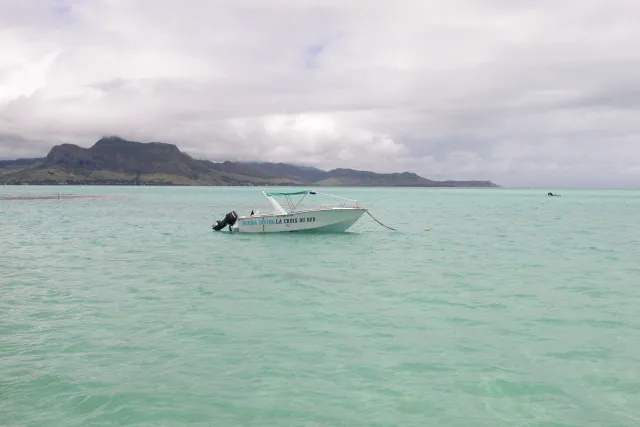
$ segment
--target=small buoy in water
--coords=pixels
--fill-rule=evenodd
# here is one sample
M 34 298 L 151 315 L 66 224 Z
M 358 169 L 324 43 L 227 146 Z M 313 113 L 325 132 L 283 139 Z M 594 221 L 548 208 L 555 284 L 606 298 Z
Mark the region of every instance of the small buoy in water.
M 428 228 L 425 228 L 425 231 L 430 231 L 430 228 L 426 227 Z

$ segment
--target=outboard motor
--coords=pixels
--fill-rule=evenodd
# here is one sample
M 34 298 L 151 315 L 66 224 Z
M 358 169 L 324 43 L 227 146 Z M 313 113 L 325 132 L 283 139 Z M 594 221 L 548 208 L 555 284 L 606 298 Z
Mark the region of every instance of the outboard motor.
M 225 215 L 224 219 L 221 221 L 217 221 L 216 220 L 217 224 L 212 226 L 212 227 L 215 231 L 219 231 L 223 229 L 224 227 L 228 226 L 231 228 L 235 223 L 238 217 L 236 212 L 234 211 L 233 211 Z

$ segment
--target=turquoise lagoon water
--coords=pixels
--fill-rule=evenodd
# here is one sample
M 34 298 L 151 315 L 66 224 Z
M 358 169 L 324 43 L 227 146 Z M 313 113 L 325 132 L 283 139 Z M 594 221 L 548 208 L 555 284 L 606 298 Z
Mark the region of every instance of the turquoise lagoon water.
M 258 188 L 65 187 L 0 187 L 0 426 L 638 426 L 640 421 L 640 191 L 564 191 L 561 198 L 546 198 L 546 190 L 390 189 L 332 189 L 334 194 L 361 199 L 378 219 L 400 231 L 388 231 L 365 215 L 348 233 L 331 235 L 234 235 L 212 232 L 211 224 L 233 208 L 242 214 L 265 204 Z M 39 195 L 57 195 L 54 199 L 15 200 Z M 92 196 L 85 198 L 64 198 L 65 194 Z

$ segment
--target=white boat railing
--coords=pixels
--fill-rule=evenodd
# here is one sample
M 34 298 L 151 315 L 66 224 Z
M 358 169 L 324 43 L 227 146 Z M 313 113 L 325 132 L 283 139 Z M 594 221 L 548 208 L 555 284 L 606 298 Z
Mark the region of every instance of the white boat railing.
M 342 202 L 327 204 L 320 204 L 319 207 L 316 205 L 312 207 L 301 206 L 302 201 L 304 200 L 307 194 L 305 194 L 296 204 L 292 201 L 288 194 L 284 194 L 288 209 L 286 209 L 275 200 L 271 195 L 267 195 L 265 191 L 264 193 L 275 208 L 274 214 L 292 214 L 298 212 L 319 209 L 360 208 L 360 201 L 325 193 L 315 192 L 310 192 L 311 194 L 318 195 L 322 195 L 342 200 Z
M 321 209 L 340 208 L 355 208 L 360 206 L 357 204 L 352 204 L 345 202 L 342 203 L 330 204 L 323 204 L 319 205 L 320 210 Z

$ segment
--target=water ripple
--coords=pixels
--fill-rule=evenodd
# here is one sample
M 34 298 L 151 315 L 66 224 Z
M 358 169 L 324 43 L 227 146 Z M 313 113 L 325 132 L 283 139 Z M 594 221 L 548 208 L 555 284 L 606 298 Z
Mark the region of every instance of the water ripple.
M 256 189 L 190 188 L 54 188 L 5 188 L 0 203 L 0 424 L 11 426 L 246 426 L 250 425 L 411 426 L 636 426 L 640 421 L 640 342 L 637 338 L 640 295 L 638 285 L 640 192 L 566 192 L 566 197 L 542 204 L 538 192 L 503 190 L 335 189 L 345 195 L 368 200 L 377 217 L 403 231 L 394 234 L 365 219 L 346 235 L 233 235 L 211 232 L 211 222 L 230 209 L 253 205 Z M 53 191 L 84 197 L 37 199 Z

